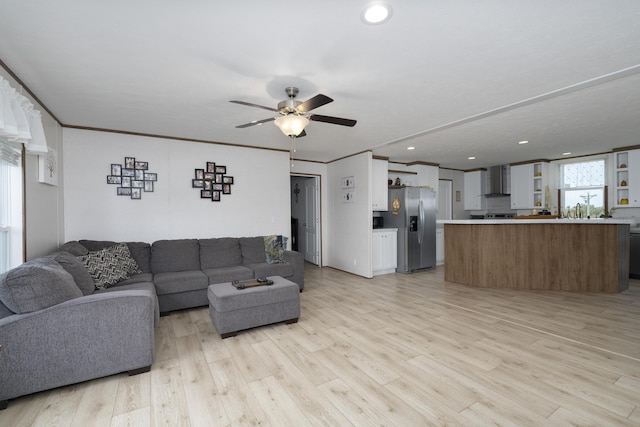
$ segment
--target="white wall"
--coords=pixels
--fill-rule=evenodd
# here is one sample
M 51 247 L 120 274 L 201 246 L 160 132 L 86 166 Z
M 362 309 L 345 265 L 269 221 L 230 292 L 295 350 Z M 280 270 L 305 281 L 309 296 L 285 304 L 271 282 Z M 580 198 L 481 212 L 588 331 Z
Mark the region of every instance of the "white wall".
M 62 129 L 58 122 L 25 90 L 18 83 L 4 68 L 0 66 L 0 75 L 9 82 L 13 88 L 26 97 L 34 104 L 34 108 L 41 112 L 43 126 L 48 147 L 55 149 L 58 155 L 58 162 L 59 186 L 53 186 L 41 183 L 38 179 L 38 155 L 28 154 L 25 157 L 24 186 L 25 210 L 23 214 L 25 219 L 24 228 L 26 232 L 25 247 L 26 261 L 45 254 L 56 248 L 62 241 L 64 236 L 63 221 L 64 212 L 63 203 L 64 192 L 62 184 L 63 168 L 62 156 L 63 152 L 62 139 Z
M 372 212 L 371 208 L 372 188 L 371 184 L 372 170 L 372 152 L 366 152 L 333 162 L 328 165 L 329 185 L 329 201 L 330 211 L 329 215 L 330 233 L 328 265 L 332 267 L 365 277 L 372 278 Z M 343 197 L 342 179 L 346 177 L 353 177 L 355 184 L 354 188 L 355 196 L 352 202 L 344 202 Z
M 289 152 L 283 152 L 113 133 L 64 128 L 65 194 L 65 240 L 90 239 L 105 239 L 117 241 L 141 241 L 152 242 L 159 239 L 194 238 L 280 234 L 290 237 Z M 149 163 L 149 171 L 159 175 L 153 192 L 143 192 L 141 200 L 133 200 L 128 197 L 116 195 L 117 185 L 107 184 L 106 179 L 112 163 L 123 164 L 125 156 Z M 205 168 L 207 161 L 227 166 L 227 175 L 235 177 L 230 195 L 222 195 L 221 203 L 199 198 L 200 190 L 191 187 L 195 168 Z

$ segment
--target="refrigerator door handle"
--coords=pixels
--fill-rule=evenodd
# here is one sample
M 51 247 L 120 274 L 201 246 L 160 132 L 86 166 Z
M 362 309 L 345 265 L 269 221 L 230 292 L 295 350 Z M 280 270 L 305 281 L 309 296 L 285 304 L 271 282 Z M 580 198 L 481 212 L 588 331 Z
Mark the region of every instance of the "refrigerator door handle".
M 422 198 L 419 202 L 418 206 L 419 212 L 418 233 L 418 244 L 422 244 L 422 237 L 424 225 L 424 216 L 423 201 Z

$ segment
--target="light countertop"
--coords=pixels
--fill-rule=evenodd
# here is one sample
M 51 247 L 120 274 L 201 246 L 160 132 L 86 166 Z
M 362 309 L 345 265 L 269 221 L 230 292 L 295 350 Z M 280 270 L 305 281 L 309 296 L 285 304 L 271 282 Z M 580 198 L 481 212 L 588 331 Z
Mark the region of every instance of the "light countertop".
M 604 219 L 600 218 L 595 218 L 593 219 L 481 219 L 477 220 L 473 219 L 457 220 L 440 220 L 436 221 L 437 225 L 450 224 L 472 224 L 476 225 L 505 224 L 624 224 L 635 225 L 637 221 L 633 218 L 608 218 Z

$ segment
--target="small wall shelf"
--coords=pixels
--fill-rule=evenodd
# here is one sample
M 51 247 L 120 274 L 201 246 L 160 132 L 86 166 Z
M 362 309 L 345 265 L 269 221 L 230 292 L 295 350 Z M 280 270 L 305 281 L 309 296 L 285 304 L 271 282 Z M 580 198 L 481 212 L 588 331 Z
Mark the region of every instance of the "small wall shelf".
M 616 152 L 614 156 L 615 176 L 615 207 L 640 207 L 640 188 L 637 184 L 640 177 L 640 150 L 637 149 L 633 150 Z

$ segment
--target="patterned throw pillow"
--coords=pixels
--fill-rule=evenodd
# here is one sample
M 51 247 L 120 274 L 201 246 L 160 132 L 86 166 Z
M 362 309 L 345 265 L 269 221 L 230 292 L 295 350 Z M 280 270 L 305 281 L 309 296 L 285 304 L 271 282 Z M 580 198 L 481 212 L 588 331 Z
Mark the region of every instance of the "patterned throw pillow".
M 272 235 L 270 236 L 264 236 L 266 259 L 267 264 L 274 264 L 283 262 L 284 253 L 286 249 L 288 238 L 284 236 L 278 235 Z
M 96 251 L 90 252 L 86 255 L 78 257 L 88 270 L 97 289 L 102 290 L 130 277 L 130 276 L 141 272 L 136 262 L 132 257 L 126 243 L 119 243 L 113 246 Z

